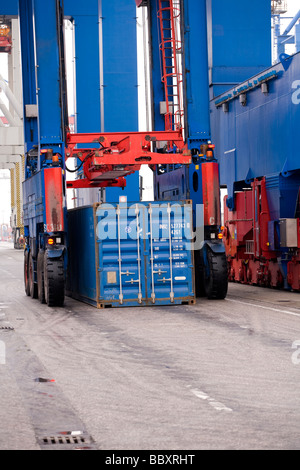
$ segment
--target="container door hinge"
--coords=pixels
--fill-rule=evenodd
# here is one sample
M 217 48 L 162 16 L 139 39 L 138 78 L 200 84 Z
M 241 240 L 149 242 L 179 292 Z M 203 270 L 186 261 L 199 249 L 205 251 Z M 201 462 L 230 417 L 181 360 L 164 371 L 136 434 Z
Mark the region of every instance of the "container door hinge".
M 167 211 L 168 213 L 169 233 L 169 240 L 170 258 L 169 256 L 170 262 L 170 279 L 171 285 L 170 298 L 172 304 L 174 301 L 173 279 L 173 266 L 172 247 L 172 242 L 171 223 L 171 205 L 172 204 L 168 203 L 168 207 Z
M 140 248 L 140 235 L 139 212 L 139 204 L 136 204 L 135 214 L 136 214 L 137 234 L 137 251 L 138 271 L 138 280 L 139 286 L 138 301 L 140 305 L 142 303 L 142 299 L 141 280 L 141 267 Z
M 119 279 L 120 289 L 119 300 L 121 305 L 123 304 L 123 300 L 122 283 L 122 265 L 121 248 L 120 229 L 120 206 L 118 205 L 116 210 L 118 223 L 118 250 L 119 258 L 118 256 L 119 268 Z

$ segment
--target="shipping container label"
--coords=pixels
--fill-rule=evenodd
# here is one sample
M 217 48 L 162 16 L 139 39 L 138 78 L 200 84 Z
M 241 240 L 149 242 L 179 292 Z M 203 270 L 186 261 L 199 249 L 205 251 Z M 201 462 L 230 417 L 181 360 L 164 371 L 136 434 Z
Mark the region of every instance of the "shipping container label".
M 196 227 L 195 232 L 191 222 L 193 215 L 193 209 L 191 204 L 179 204 L 175 202 L 173 203 L 146 204 L 140 203 L 129 206 L 122 203 L 116 206 L 112 204 L 106 203 L 101 204 L 97 209 L 96 215 L 98 220 L 96 231 L 98 240 L 135 240 L 139 239 L 144 240 L 151 239 L 155 242 L 167 242 L 171 239 L 174 240 L 184 241 L 186 245 L 174 247 L 175 250 L 181 250 L 185 249 L 194 250 L 199 248 L 204 239 L 204 205 L 198 204 L 195 211 Z

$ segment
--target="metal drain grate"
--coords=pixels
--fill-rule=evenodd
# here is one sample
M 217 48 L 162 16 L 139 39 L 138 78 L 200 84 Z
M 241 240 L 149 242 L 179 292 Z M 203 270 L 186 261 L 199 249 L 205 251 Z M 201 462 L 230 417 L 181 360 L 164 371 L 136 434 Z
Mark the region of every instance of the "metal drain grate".
M 87 442 L 86 438 L 82 436 L 70 436 L 72 435 L 66 436 L 60 436 L 62 435 L 57 436 L 43 437 L 40 442 L 44 445 L 71 445 L 82 444 L 86 444 Z
M 0 326 L 0 330 L 10 330 L 10 331 L 14 330 L 14 327 L 10 326 Z

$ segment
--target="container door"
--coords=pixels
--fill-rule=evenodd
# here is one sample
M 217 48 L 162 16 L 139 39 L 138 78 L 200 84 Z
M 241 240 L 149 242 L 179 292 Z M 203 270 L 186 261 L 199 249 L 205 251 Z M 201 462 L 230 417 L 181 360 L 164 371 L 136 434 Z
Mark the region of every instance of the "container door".
M 100 290 L 99 303 L 108 304 L 114 304 L 114 306 L 131 305 L 138 305 L 143 303 L 146 298 L 145 271 L 143 259 L 143 244 L 141 241 L 140 234 L 143 228 L 138 204 L 135 205 L 128 209 L 127 205 L 119 204 L 115 208 L 111 209 L 111 216 L 106 219 L 107 226 L 112 230 L 108 230 L 109 236 L 104 239 L 98 239 L 99 247 L 99 276 Z
M 194 300 L 194 273 L 193 252 L 190 246 L 190 236 L 192 229 L 192 205 L 190 211 L 184 211 L 182 204 L 170 203 L 165 204 L 149 204 L 149 234 L 148 241 L 150 257 L 150 261 L 147 265 L 148 292 L 149 300 L 153 303 L 163 304 L 189 302 Z

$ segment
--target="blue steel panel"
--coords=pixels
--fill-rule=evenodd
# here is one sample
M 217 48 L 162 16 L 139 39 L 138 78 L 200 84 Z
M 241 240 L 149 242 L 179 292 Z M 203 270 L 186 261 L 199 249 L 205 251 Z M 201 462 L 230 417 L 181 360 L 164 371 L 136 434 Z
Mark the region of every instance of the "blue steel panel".
M 296 213 L 300 182 L 300 172 L 298 171 L 288 176 L 283 176 L 280 174 L 266 177 L 266 182 L 267 196 L 271 220 L 277 220 L 281 218 L 294 218 Z
M 208 76 L 207 34 L 206 13 L 206 0 L 184 0 L 184 43 L 186 98 L 187 107 L 186 110 L 187 130 L 191 148 L 200 146 L 194 144 L 201 140 L 205 141 L 210 138 L 209 103 Z
M 155 172 L 154 199 L 157 200 L 161 200 L 163 201 L 171 199 L 174 201 L 179 201 L 187 199 L 191 199 L 193 202 L 193 222 L 195 227 L 203 221 L 196 218 L 197 205 L 203 205 L 202 172 L 202 166 L 200 163 L 196 165 L 192 164 L 187 167 L 183 166 L 179 168 L 171 170 L 169 168 L 167 172 L 163 174 L 158 174 L 158 171 Z M 170 165 L 166 165 L 166 167 L 170 167 Z
M 96 305 L 97 294 L 96 279 L 95 233 L 94 230 L 94 216 L 93 207 L 87 207 L 68 212 L 68 261 L 69 259 L 67 284 L 66 289 L 72 291 L 72 296 L 86 302 Z
M 279 63 L 231 90 L 211 103 L 211 112 L 212 134 L 213 140 L 216 145 L 216 154 L 220 162 L 220 177 L 222 185 L 227 185 L 229 198 L 232 198 L 234 189 L 240 189 L 245 182 L 249 183 L 251 179 L 266 176 L 282 175 L 286 176 L 300 168 L 299 159 L 299 144 L 297 138 L 299 132 L 300 118 L 300 53 L 294 55 L 287 70 Z M 247 102 L 245 106 L 242 106 L 237 95 L 233 94 L 244 86 L 248 86 L 246 93 Z M 267 75 L 272 76 L 268 82 L 268 93 L 264 94 L 259 84 L 262 77 Z M 221 105 L 216 107 L 222 98 L 226 99 L 230 94 L 231 97 L 228 102 L 228 112 L 224 112 Z M 256 81 L 259 86 L 253 88 Z
M 0 15 L 14 16 L 18 16 L 18 0 L 0 0 Z
M 208 20 L 209 54 L 210 85 L 213 85 L 211 97 L 219 95 L 238 83 L 258 73 L 271 65 L 271 1 L 252 0 L 250 4 L 248 0 L 233 0 L 228 3 L 223 0 L 208 0 Z
M 102 1 L 102 8 L 101 12 L 102 18 L 103 50 L 103 75 L 104 101 L 104 132 L 112 132 L 117 131 L 122 132 L 133 131 L 138 131 L 138 124 L 137 61 L 136 15 L 136 10 L 134 2 L 128 2 L 128 0 L 111 0 L 109 1 Z
M 151 64 L 152 70 L 150 71 L 152 74 L 152 100 L 151 104 L 152 108 L 152 120 L 153 130 L 157 131 L 161 131 L 165 130 L 165 120 L 164 116 L 160 114 L 160 102 L 165 101 L 164 86 L 162 82 L 162 69 L 160 51 L 160 35 L 158 15 L 158 1 L 151 1 L 149 5 L 150 29 L 150 38 Z
M 36 151 L 38 163 L 35 167 L 40 170 L 40 146 L 52 147 L 54 153 L 58 152 L 64 157 L 63 130 L 63 97 L 61 92 L 59 40 L 57 22 L 60 12 L 60 3 L 48 0 L 44 2 L 36 0 L 19 0 L 20 19 L 23 87 L 23 104 L 25 109 L 27 105 L 38 105 L 38 116 L 32 117 L 27 117 L 24 111 L 24 136 L 26 153 L 34 146 L 38 147 Z M 26 162 L 26 178 L 29 174 L 28 156 Z
M 88 0 L 84 2 L 81 0 L 64 0 L 64 8 L 65 16 L 70 17 L 74 20 L 75 26 L 75 42 L 76 58 L 75 62 L 76 72 L 76 116 L 77 132 L 100 132 L 101 128 L 100 103 L 100 70 L 99 47 L 99 21 L 98 0 Z
M 98 6 L 99 0 L 87 0 L 83 2 L 82 0 L 64 0 L 64 6 L 65 16 L 75 17 L 78 16 L 92 16 L 97 15 L 98 10 Z M 85 31 L 88 32 L 90 31 Z
M 76 120 L 77 132 L 81 133 L 90 132 L 99 132 L 101 129 L 100 98 L 99 47 L 99 37 L 98 14 L 89 16 L 74 16 L 75 24 L 76 72 Z
M 39 113 L 39 135 L 41 144 L 61 143 L 63 138 L 62 105 L 60 91 L 60 67 L 58 41 L 56 2 L 50 1 L 46 1 L 34 0 L 34 12 L 35 18 L 39 20 L 35 22 L 35 28 L 37 72 L 38 97 Z
M 100 14 L 102 38 L 103 75 L 102 92 L 102 132 L 133 132 L 138 131 L 138 104 L 137 51 L 136 22 L 136 7 L 134 1 L 122 0 L 100 0 Z M 107 188 L 106 193 L 106 201 L 118 202 L 120 195 L 126 195 L 129 202 L 139 200 L 139 172 L 126 177 L 127 186 L 125 190 L 118 188 Z

